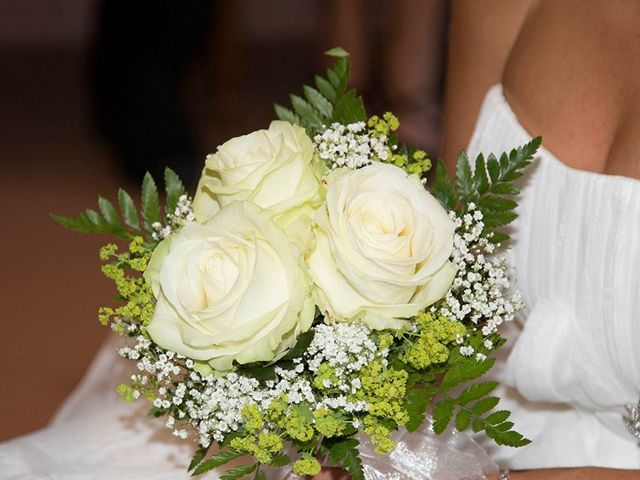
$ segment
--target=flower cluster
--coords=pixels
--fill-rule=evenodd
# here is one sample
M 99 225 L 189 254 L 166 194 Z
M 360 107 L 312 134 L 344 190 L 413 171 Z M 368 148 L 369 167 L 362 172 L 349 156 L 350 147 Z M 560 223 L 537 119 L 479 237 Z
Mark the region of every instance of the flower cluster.
M 314 138 L 319 157 L 333 169 L 343 167 L 354 169 L 368 165 L 375 161 L 386 161 L 390 158 L 391 153 L 387 145 L 388 137 L 384 134 L 373 135 L 368 132 L 365 122 L 359 122 L 346 125 L 335 123 Z
M 162 240 L 170 235 L 172 231 L 178 229 L 185 221 L 190 222 L 194 221 L 195 217 L 191 205 L 191 199 L 186 195 L 181 195 L 178 199 L 176 206 L 174 210 L 166 213 L 166 222 L 164 225 L 160 222 L 155 222 L 151 225 L 154 231 L 151 237 L 155 240 Z
M 136 362 L 139 373 L 131 375 L 131 385 L 121 385 L 118 390 L 129 401 L 143 396 L 151 400 L 157 413 L 169 416 L 166 425 L 178 437 L 187 437 L 186 425 L 190 425 L 197 434 L 199 443 L 206 448 L 212 441 L 221 442 L 232 432 L 272 432 L 280 430 L 291 431 L 302 428 L 305 422 L 296 416 L 300 408 L 308 409 L 315 416 L 308 427 L 326 436 L 334 436 L 348 424 L 360 426 L 364 415 L 372 408 L 380 410 L 383 403 L 397 396 L 398 390 L 389 396 L 387 380 L 398 375 L 387 367 L 388 348 L 381 350 L 374 334 L 366 326 L 343 324 L 328 325 L 320 324 L 313 328 L 313 340 L 302 356 L 292 360 L 290 368 L 273 367 L 273 378 L 262 382 L 246 373 L 231 372 L 220 376 L 202 373 L 201 365 L 176 353 L 162 349 L 143 335 L 135 336 L 135 344 L 120 349 L 120 355 Z M 365 416 L 372 429 L 376 426 L 375 414 Z M 393 413 L 398 420 L 404 418 L 399 403 Z M 388 444 L 390 431 L 378 439 Z M 278 409 L 289 413 L 278 416 L 273 413 Z M 297 436 L 307 437 L 298 431 Z M 401 375 L 400 382 L 407 379 Z
M 457 274 L 444 300 L 444 305 L 440 311 L 445 316 L 462 321 L 468 321 L 472 330 L 479 330 L 485 338 L 483 345 L 488 351 L 493 348 L 491 337 L 495 334 L 502 323 L 513 319 L 516 312 L 520 311 L 524 306 L 518 290 L 512 292 L 506 253 L 496 254 L 496 246 L 490 239 L 483 235 L 485 230 L 482 213 L 474 203 L 469 203 L 466 214 L 459 216 L 453 211 L 451 217 L 456 225 L 452 261 L 456 266 Z M 475 352 L 473 347 L 466 345 L 461 348 L 464 355 L 471 356 Z M 481 360 L 485 354 L 480 354 Z
M 344 62 L 314 88 L 308 87 L 295 113 L 279 108 L 288 121 L 272 121 L 269 128 L 231 139 L 207 157 L 193 202 L 174 172 L 165 172 L 167 199 L 164 216 L 155 182 L 148 174 L 143 182 L 142 223 L 130 195 L 119 192 L 123 223 L 112 205 L 101 197 L 99 213 L 91 209 L 74 219 L 60 219 L 69 228 L 97 233 L 111 232 L 131 243 L 125 251 L 110 243 L 101 249 L 102 272 L 115 283 L 122 306 L 100 308 L 99 320 L 130 340 L 118 353 L 137 365 L 128 383 L 117 387 L 125 400 L 148 399 L 152 416 L 166 416 L 166 426 L 179 438 L 191 438 L 202 447 L 194 459 L 196 475 L 249 454 L 257 463 L 234 468 L 233 479 L 248 475 L 264 479 L 260 466 L 291 464 L 295 474 L 314 475 L 321 469 L 317 457 L 324 453 L 347 468 L 354 478 L 363 478 L 357 449 L 359 434 L 367 435 L 380 455 L 394 450 L 393 433 L 403 424 L 410 430 L 420 426 L 432 397 L 444 398 L 433 410 L 434 424 L 442 431 L 453 418 L 456 406 L 467 409 L 455 417 L 457 428 L 484 429 L 502 443 L 525 442 L 510 424 L 481 419 L 496 404 L 485 388 L 453 398 L 449 392 L 484 374 L 491 364 L 487 359 L 503 341 L 496 329 L 523 307 L 517 292 L 512 294 L 507 261 L 492 236 L 491 212 L 476 206 L 490 186 L 488 176 L 472 179 L 468 165 L 460 169 L 459 196 L 442 168 L 432 190 L 424 187 L 431 162 L 425 152 L 398 144 L 399 121 L 392 113 L 367 118 L 359 97 L 345 90 L 348 67 Z M 507 178 L 494 169 L 505 169 L 514 178 L 511 156 L 491 165 L 491 181 Z M 518 190 L 504 184 L 490 198 L 492 205 L 512 207 L 516 202 L 502 201 L 497 195 Z M 222 450 L 204 462 L 208 447 L 216 442 Z M 466 408 L 474 400 L 478 409 Z

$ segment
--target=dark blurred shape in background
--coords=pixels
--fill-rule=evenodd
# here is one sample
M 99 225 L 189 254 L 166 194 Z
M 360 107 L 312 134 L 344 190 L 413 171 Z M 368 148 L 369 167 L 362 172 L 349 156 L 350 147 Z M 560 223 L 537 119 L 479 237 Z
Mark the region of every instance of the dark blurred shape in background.
M 179 1 L 1 0 L 0 5 L 0 157 L 3 167 L 0 200 L 4 212 L 0 240 L 0 300 L 3 322 L 0 364 L 4 365 L 0 403 L 1 441 L 43 426 L 60 403 L 76 385 L 107 331 L 96 323 L 96 308 L 113 297 L 113 286 L 99 273 L 97 250 L 107 239 L 66 232 L 47 217 L 50 212 L 70 215 L 95 204 L 98 193 L 114 200 L 118 184 L 133 192 L 147 169 L 158 178 L 165 163 L 175 168 L 193 185 L 202 167 L 204 155 L 228 138 L 266 127 L 273 116 L 272 102 L 286 103 L 288 93 L 299 91 L 326 62 L 321 52 L 339 44 L 352 52 L 354 85 L 363 91 L 370 114 L 392 109 L 402 118 L 401 136 L 437 155 L 440 147 L 440 105 L 446 10 L 445 0 L 187 0 Z
M 148 169 L 157 178 L 161 178 L 162 166 L 166 164 L 192 183 L 196 176 L 194 126 L 190 122 L 183 96 L 183 90 L 196 60 L 202 58 L 213 18 L 213 2 L 206 0 L 159 1 L 155 0 L 102 0 L 96 13 L 97 30 L 91 56 L 90 82 L 92 93 L 93 118 L 100 134 L 113 148 L 123 166 L 133 178 L 140 179 Z

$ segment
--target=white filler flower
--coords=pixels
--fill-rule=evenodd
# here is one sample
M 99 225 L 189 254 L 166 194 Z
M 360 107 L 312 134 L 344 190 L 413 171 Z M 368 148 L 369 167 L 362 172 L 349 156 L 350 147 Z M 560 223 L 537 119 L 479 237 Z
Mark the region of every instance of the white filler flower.
M 321 310 L 337 321 L 363 320 L 371 329 L 400 328 L 405 321 L 444 296 L 447 292 L 455 275 L 455 268 L 449 260 L 453 247 L 454 224 L 437 200 L 426 191 L 419 178 L 407 175 L 402 169 L 388 164 L 375 163 L 355 171 L 336 170 L 328 179 L 326 206 L 317 212 L 316 245 L 309 258 L 309 267 L 316 285 L 315 296 Z
M 145 276 L 150 283 L 157 300 L 154 316 L 148 328 L 149 335 L 160 346 L 195 360 L 206 361 L 215 369 L 224 370 L 231 368 L 233 362 L 246 363 L 271 360 L 295 342 L 297 334 L 310 328 L 314 315 L 314 303 L 310 294 L 310 281 L 302 263 L 299 252 L 265 211 L 247 202 L 235 202 L 222 209 L 217 215 L 204 224 L 188 223 L 178 232 L 165 239 L 154 252 Z

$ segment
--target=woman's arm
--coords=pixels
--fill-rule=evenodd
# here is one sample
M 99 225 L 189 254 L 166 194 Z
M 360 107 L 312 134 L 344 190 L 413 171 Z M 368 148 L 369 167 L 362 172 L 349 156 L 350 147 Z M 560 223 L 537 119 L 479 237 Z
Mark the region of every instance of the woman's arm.
M 640 480 L 640 472 L 636 471 L 598 468 L 592 467 L 584 468 L 569 468 L 543 469 L 512 472 L 511 475 L 512 480 Z M 313 478 L 316 480 L 348 480 L 349 478 L 345 472 L 341 470 L 330 468 L 332 469 L 325 469 L 318 475 Z M 498 480 L 492 478 L 488 480 Z
M 513 480 L 636 480 L 640 479 L 640 472 L 633 470 L 624 470 L 588 467 L 583 468 L 571 468 L 543 469 L 524 471 L 512 472 L 511 476 Z
M 444 140 L 443 157 L 450 172 L 460 150 L 466 148 L 470 138 L 485 94 L 492 85 L 501 82 L 506 61 L 528 13 L 537 0 L 482 0 L 452 0 L 447 63 L 446 86 L 444 109 Z

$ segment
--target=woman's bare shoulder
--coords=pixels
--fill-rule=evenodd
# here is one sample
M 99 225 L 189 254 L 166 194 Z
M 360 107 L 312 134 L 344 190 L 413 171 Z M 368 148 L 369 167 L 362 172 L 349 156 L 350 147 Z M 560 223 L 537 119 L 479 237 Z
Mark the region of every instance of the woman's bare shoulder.
M 606 2 L 595 0 L 541 0 L 525 21 L 506 62 L 503 77 L 506 96 L 519 119 L 531 134 L 542 134 L 547 148 L 572 167 L 604 173 L 614 173 L 640 178 L 640 85 L 637 81 L 640 69 L 640 32 L 637 27 L 637 20 L 640 16 L 640 2 L 633 0 L 614 0 Z

